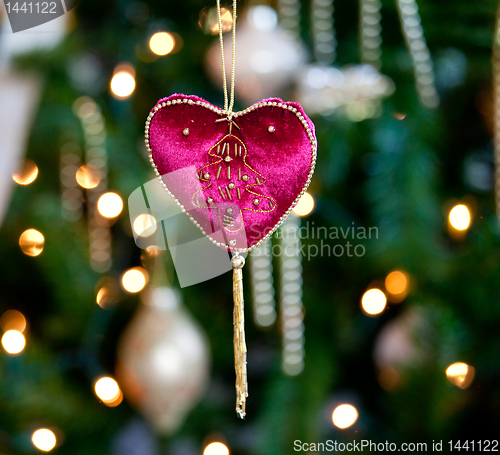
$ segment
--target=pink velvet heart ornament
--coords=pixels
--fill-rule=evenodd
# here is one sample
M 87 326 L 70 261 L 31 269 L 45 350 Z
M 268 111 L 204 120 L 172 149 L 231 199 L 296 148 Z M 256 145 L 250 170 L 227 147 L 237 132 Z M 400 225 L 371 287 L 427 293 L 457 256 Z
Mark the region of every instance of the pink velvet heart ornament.
M 159 101 L 149 114 L 146 124 L 146 143 L 153 166 L 163 186 L 177 201 L 181 208 L 212 242 L 231 251 L 244 252 L 251 250 L 271 235 L 285 220 L 309 185 L 315 167 L 317 146 L 313 124 L 298 103 L 284 102 L 279 98 L 266 99 L 228 117 L 227 113 L 196 96 L 175 94 Z

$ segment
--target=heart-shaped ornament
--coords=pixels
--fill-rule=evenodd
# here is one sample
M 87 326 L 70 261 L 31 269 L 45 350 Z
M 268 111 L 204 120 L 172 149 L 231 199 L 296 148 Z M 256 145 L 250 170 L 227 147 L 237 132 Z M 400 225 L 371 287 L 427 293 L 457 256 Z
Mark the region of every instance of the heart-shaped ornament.
M 252 250 L 270 236 L 285 220 L 309 185 L 316 163 L 317 144 L 313 124 L 299 104 L 274 98 L 261 101 L 242 111 L 230 114 L 196 96 L 175 94 L 159 101 L 148 116 L 145 129 L 146 143 L 152 164 L 163 186 L 176 200 L 179 206 L 213 243 L 234 252 L 246 252 Z

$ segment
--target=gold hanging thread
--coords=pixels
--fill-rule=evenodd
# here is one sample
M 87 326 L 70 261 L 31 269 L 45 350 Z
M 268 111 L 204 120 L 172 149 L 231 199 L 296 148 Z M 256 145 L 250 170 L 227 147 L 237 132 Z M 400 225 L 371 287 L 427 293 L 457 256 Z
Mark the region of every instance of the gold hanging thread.
M 233 336 L 235 368 L 236 379 L 235 383 L 236 393 L 236 413 L 242 420 L 246 415 L 246 399 L 248 395 L 247 366 L 247 351 L 245 338 L 244 315 L 243 278 L 242 270 L 246 260 L 237 253 L 231 258 L 231 263 L 233 270 L 233 299 L 234 303 L 233 314 L 233 327 L 234 331 Z M 227 119 L 231 134 L 232 120 L 232 109 L 234 105 L 235 83 L 235 48 L 236 8 L 237 4 L 236 0 L 233 1 L 232 22 L 232 49 L 231 72 L 231 86 L 230 99 L 228 99 L 228 95 L 225 65 L 222 23 L 220 8 L 220 0 L 217 0 L 217 9 L 219 29 L 219 37 L 221 53 L 224 99 L 224 110 L 227 115 Z M 228 167 L 228 179 L 230 178 L 229 169 Z M 220 167 L 217 176 L 219 178 Z
M 232 50 L 231 73 L 231 90 L 230 101 L 228 101 L 227 82 L 226 78 L 225 63 L 224 50 L 222 26 L 222 21 L 220 7 L 220 0 L 217 0 L 217 10 L 219 30 L 219 37 L 221 53 L 223 83 L 224 99 L 224 111 L 228 114 L 228 118 L 232 118 L 232 109 L 234 105 L 235 69 L 235 45 L 236 37 L 235 33 L 236 25 L 236 15 L 237 1 L 233 0 L 232 23 Z

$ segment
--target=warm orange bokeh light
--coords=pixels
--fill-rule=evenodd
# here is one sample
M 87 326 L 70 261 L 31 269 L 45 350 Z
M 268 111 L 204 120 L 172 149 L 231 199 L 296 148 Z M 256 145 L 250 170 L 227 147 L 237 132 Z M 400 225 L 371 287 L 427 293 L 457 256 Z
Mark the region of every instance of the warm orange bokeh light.
M 2 345 L 5 351 L 11 355 L 15 355 L 20 353 L 25 349 L 26 341 L 24 335 L 20 332 L 16 330 L 10 330 L 5 332 L 1 340 Z
M 117 67 L 113 76 L 110 83 L 110 87 L 111 91 L 115 97 L 120 98 L 126 98 L 130 96 L 134 91 L 136 86 L 135 77 L 135 70 L 131 64 L 127 63 L 120 63 Z
M 0 319 L 0 326 L 4 332 L 11 330 L 15 330 L 19 332 L 23 332 L 25 330 L 27 323 L 25 318 L 23 314 L 16 310 L 8 310 L 3 313 Z
M 387 299 L 384 293 L 379 289 L 373 288 L 366 291 L 362 297 L 362 302 L 361 300 L 362 307 L 366 314 L 373 316 L 382 313 L 386 306 Z
M 219 24 L 217 14 L 217 9 L 214 7 L 206 7 L 200 12 L 198 24 L 203 31 L 207 34 L 215 35 L 219 34 Z M 233 22 L 232 13 L 229 9 L 221 7 L 220 9 L 221 17 L 222 32 L 224 33 L 232 30 Z
M 125 290 L 131 293 L 135 293 L 139 292 L 146 286 L 148 279 L 148 273 L 144 268 L 140 267 L 136 267 L 126 271 L 122 277 L 122 285 Z
M 455 205 L 451 210 L 449 214 L 449 221 L 451 226 L 455 229 L 459 231 L 463 231 L 469 228 L 471 220 L 471 215 L 469 209 L 464 204 Z
M 111 307 L 119 301 L 120 295 L 120 289 L 119 284 L 114 278 L 108 277 L 104 277 L 97 283 L 96 290 L 96 302 L 101 308 L 106 309 Z
M 332 417 L 333 424 L 339 428 L 344 429 L 349 427 L 353 425 L 356 421 L 358 417 L 358 413 L 355 407 L 346 403 L 335 408 L 333 412 Z
M 28 159 L 20 166 L 20 169 L 12 175 L 13 180 L 17 183 L 21 185 L 28 185 L 32 183 L 37 177 L 38 173 L 38 167 L 32 160 Z
M 390 273 L 389 273 L 385 280 L 385 286 L 388 293 L 391 301 L 395 303 L 399 303 L 407 296 L 409 289 L 409 278 L 408 274 L 400 270 L 396 270 Z
M 22 233 L 19 240 L 19 244 L 22 251 L 25 254 L 32 257 L 37 256 L 43 251 L 45 241 L 44 237 L 40 232 L 35 229 L 28 229 Z
M 123 201 L 121 197 L 117 194 L 113 192 L 107 192 L 100 197 L 98 201 L 97 206 L 99 212 L 103 217 L 108 218 L 114 218 L 118 216 L 122 212 L 123 208 Z
M 306 216 L 310 214 L 314 208 L 315 204 L 313 197 L 307 192 L 302 195 L 302 196 L 297 204 L 292 210 L 296 215 L 301 216 Z
M 213 442 L 209 444 L 208 444 L 205 449 L 203 453 L 203 455 L 229 455 L 229 450 L 226 445 L 220 442 Z
M 153 35 L 150 39 L 149 44 L 151 51 L 157 55 L 162 56 L 169 54 L 173 50 L 175 46 L 175 41 L 174 37 L 170 34 L 166 32 L 158 32 Z
M 99 184 L 101 180 L 101 174 L 98 170 L 87 165 L 82 165 L 76 173 L 76 180 L 80 186 L 86 189 L 91 189 L 96 188 Z
M 56 446 L 57 440 L 55 435 L 52 431 L 48 429 L 43 428 L 35 431 L 32 436 L 32 442 L 35 447 L 40 450 L 46 452 L 50 451 Z
M 106 405 L 110 407 L 114 407 L 119 405 L 123 399 L 123 395 L 121 390 L 117 382 L 113 378 L 109 377 L 103 377 L 96 381 L 94 388 L 96 394 L 102 401 Z
M 473 367 L 462 362 L 456 362 L 449 366 L 446 371 L 446 375 L 448 380 L 453 384 L 463 389 L 467 388 L 472 382 L 474 378 L 475 374 L 475 370 Z
M 141 214 L 134 220 L 133 225 L 133 229 L 136 234 L 141 237 L 148 237 L 155 233 L 157 228 L 157 223 L 155 217 L 151 215 L 147 214 Z

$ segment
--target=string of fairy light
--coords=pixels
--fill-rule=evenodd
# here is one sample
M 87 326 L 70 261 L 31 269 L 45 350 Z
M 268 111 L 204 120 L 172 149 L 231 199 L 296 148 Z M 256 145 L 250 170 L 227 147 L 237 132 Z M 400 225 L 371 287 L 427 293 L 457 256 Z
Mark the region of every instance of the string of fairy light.
M 84 157 L 76 144 L 63 144 L 60 155 L 62 216 L 69 222 L 76 222 L 82 217 L 85 191 L 93 208 L 89 213 L 90 265 L 97 272 L 104 273 L 111 268 L 111 243 L 110 228 L 123 211 L 123 200 L 117 192 L 107 191 L 107 178 L 104 118 L 97 103 L 92 98 L 84 97 L 74 102 L 74 112 L 81 122 L 86 140 Z M 411 0 L 399 0 L 398 7 L 408 46 L 412 53 L 419 92 L 424 104 L 434 107 L 439 101 L 435 92 L 432 68 L 423 36 L 415 2 Z M 282 297 L 284 344 L 283 370 L 287 374 L 294 375 L 302 370 L 304 353 L 302 301 L 295 295 Z M 381 284 L 367 287 L 360 300 L 361 310 L 366 317 L 378 317 L 386 310 L 388 304 L 401 304 L 412 291 L 412 278 L 408 272 L 397 269 L 389 272 Z M 144 289 L 150 279 L 144 267 L 134 267 L 122 272 L 120 283 L 112 277 L 104 276 L 98 281 L 96 288 L 96 303 L 105 311 L 120 300 L 120 288 L 127 293 L 138 293 Z M 21 356 L 29 343 L 29 323 L 19 310 L 10 309 L 0 316 L 0 326 L 3 332 L 1 344 L 8 356 Z M 252 265 L 252 273 L 262 287 L 253 296 L 256 304 L 254 316 L 258 326 L 267 327 L 275 321 L 274 297 L 268 288 L 272 285 L 272 267 L 268 261 Z M 363 59 L 378 66 L 380 42 L 373 41 L 372 27 L 379 34 L 380 4 L 379 0 L 362 0 L 363 42 Z M 111 94 L 118 99 L 128 99 L 136 89 L 135 67 L 127 62 L 117 64 L 110 81 Z M 448 210 L 448 233 L 453 239 L 464 240 L 472 221 L 472 213 L 469 203 L 455 203 Z M 117 381 L 112 376 L 99 376 L 93 380 L 94 393 L 105 406 L 116 407 L 123 401 L 123 394 Z M 157 57 L 165 56 L 179 49 L 182 39 L 174 33 L 159 31 L 151 36 L 148 43 L 150 51 Z M 30 227 L 20 234 L 19 241 L 20 249 L 25 255 L 36 258 L 47 248 L 44 235 L 37 229 Z M 457 387 L 465 389 L 473 382 L 475 371 L 473 367 L 463 362 L 455 362 L 445 369 L 447 379 Z M 296 0 L 279 0 L 281 25 L 299 35 L 300 3 Z M 352 427 L 359 417 L 358 409 L 351 403 L 341 403 L 334 407 L 331 416 L 332 424 L 341 429 Z M 37 449 L 47 452 L 57 447 L 60 431 L 55 428 L 37 428 L 32 435 L 32 442 Z M 39 174 L 38 166 L 32 159 L 25 159 L 12 179 L 21 186 L 33 185 Z M 137 235 L 147 237 L 156 230 L 156 220 L 149 214 L 140 214 L 132 226 Z M 305 193 L 294 211 L 293 226 L 299 226 L 301 217 L 306 217 L 313 212 L 315 201 L 311 194 Z M 230 455 L 227 443 L 219 439 L 206 443 L 203 455 Z M 334 48 L 326 46 L 315 51 L 323 52 L 330 60 L 335 51 L 333 27 L 330 21 L 331 31 L 324 41 Z M 334 3 L 314 0 L 316 20 L 324 20 L 324 9 L 332 10 Z M 224 31 L 231 30 L 232 12 L 222 9 Z M 301 329 L 299 346 L 296 341 L 287 344 L 287 331 Z M 218 33 L 218 25 L 204 23 L 203 27 L 209 27 L 212 34 Z M 265 258 L 269 256 L 269 244 L 264 244 L 261 249 Z M 291 276 L 300 272 L 296 269 L 283 271 Z M 289 305 L 293 300 L 296 307 Z

